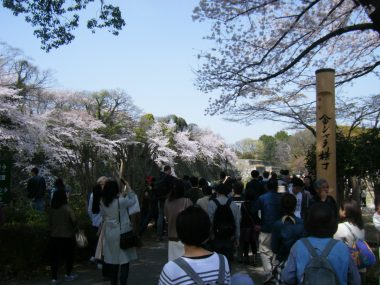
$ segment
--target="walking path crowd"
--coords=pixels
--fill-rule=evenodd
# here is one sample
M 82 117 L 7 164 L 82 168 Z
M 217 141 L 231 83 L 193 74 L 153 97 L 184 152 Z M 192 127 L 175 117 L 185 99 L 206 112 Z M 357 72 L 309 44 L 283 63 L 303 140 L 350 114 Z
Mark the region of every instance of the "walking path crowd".
M 360 205 L 354 199 L 346 198 L 339 207 L 329 192 L 328 182 L 322 178 L 314 180 L 309 176 L 301 178 L 296 176 L 291 177 L 288 170 L 281 170 L 280 175 L 264 171 L 261 176 L 255 169 L 251 173 L 252 178 L 246 185 L 238 178 L 233 178 L 222 172 L 218 183 L 212 185 L 204 178 L 185 176 L 182 180 L 174 177 L 170 166 L 165 166 L 159 178 L 146 177 L 146 186 L 140 201 L 125 179 L 116 180 L 106 177 L 99 177 L 89 198 L 88 211 L 94 233 L 98 236 L 97 242 L 90 244 L 93 254 L 91 259 L 101 271 L 101 280 L 84 281 L 83 276 L 73 273 L 75 245 L 78 228 L 75 216 L 68 203 L 67 192 L 62 179 L 58 178 L 51 194 L 51 208 L 49 214 L 49 222 L 51 230 L 51 284 L 59 284 L 58 266 L 64 261 L 66 271 L 62 281 L 79 282 L 83 284 L 100 284 L 104 281 L 112 285 L 139 284 L 181 285 L 188 284 L 230 284 L 234 285 L 271 284 L 365 284 L 366 271 L 376 260 L 372 252 L 366 244 Z M 34 168 L 28 186 L 28 194 L 36 210 L 43 210 L 41 199 L 46 188 L 43 178 L 38 175 L 38 169 Z M 376 212 L 373 218 L 375 226 L 380 230 L 380 199 L 375 199 Z M 156 231 L 155 241 L 145 238 L 148 226 L 154 224 Z M 158 266 L 160 274 L 150 279 Z M 143 248 L 139 248 L 141 237 L 144 242 Z M 137 221 L 135 213 L 139 213 L 141 220 Z M 161 252 L 167 249 L 167 253 L 164 257 Z M 159 248 L 159 253 L 149 255 Z

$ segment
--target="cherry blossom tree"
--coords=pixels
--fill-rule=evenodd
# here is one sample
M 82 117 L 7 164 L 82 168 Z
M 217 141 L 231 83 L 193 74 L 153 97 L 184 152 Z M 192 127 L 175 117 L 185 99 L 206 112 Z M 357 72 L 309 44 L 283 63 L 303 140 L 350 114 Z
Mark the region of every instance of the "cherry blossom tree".
M 211 34 L 206 38 L 216 43 L 211 50 L 199 54 L 202 65 L 198 71 L 197 86 L 206 93 L 217 92 L 221 95 L 212 101 L 207 110 L 210 115 L 221 114 L 231 120 L 249 123 L 256 119 L 265 119 L 284 122 L 304 127 L 313 132 L 315 103 L 306 94 L 315 87 L 315 69 L 330 67 L 336 69 L 336 84 L 339 86 L 363 76 L 373 74 L 378 77 L 378 67 L 380 63 L 380 41 L 377 24 L 372 22 L 364 8 L 355 0 L 309 0 L 305 1 L 249 0 L 228 1 L 220 0 L 201 0 L 198 7 L 194 9 L 193 18 L 197 21 L 211 21 L 213 24 Z
M 79 13 L 87 9 L 90 4 L 97 1 L 98 5 L 96 16 L 87 20 L 87 28 L 95 33 L 96 29 L 100 29 L 105 28 L 114 35 L 118 35 L 120 30 L 125 26 L 125 22 L 123 18 L 119 7 L 108 3 L 112 1 L 81 0 L 69 1 L 59 1 L 31 0 L 27 1 L 21 0 L 2 0 L 2 6 L 7 9 L 11 10 L 14 16 L 25 15 L 25 21 L 35 27 L 34 35 L 41 40 L 41 48 L 47 52 L 53 48 L 57 48 L 62 45 L 68 45 L 75 37 L 73 31 L 78 28 L 80 21 Z

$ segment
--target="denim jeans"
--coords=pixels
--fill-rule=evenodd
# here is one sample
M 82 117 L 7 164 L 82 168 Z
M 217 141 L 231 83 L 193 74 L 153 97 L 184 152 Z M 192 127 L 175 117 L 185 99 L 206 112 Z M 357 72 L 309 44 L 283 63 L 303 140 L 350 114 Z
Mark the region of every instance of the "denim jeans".
M 32 204 L 32 208 L 38 211 L 43 212 L 45 209 L 45 203 L 43 198 L 35 198 L 34 200 L 33 198 Z

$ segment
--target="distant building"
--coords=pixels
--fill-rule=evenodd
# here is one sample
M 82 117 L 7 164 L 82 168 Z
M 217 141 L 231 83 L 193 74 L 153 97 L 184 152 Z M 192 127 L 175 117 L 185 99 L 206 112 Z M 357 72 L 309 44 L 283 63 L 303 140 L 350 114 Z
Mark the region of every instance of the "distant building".
M 279 172 L 280 168 L 272 165 L 272 163 L 270 162 L 260 160 L 250 159 L 238 159 L 236 166 L 237 170 L 239 171 L 243 181 L 249 181 L 251 178 L 251 171 L 254 170 L 258 170 L 261 176 L 264 171 L 273 172 L 271 171 Z

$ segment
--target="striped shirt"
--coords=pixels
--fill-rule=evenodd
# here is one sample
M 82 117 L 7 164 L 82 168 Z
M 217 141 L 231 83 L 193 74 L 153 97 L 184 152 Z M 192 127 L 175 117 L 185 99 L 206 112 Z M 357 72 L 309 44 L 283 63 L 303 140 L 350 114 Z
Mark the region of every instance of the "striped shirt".
M 214 285 L 218 281 L 219 273 L 219 258 L 217 252 L 200 258 L 192 258 L 182 257 L 193 269 L 205 283 L 207 285 Z M 172 261 L 168 261 L 170 262 L 166 263 L 161 273 L 159 281 L 159 285 L 190 285 L 195 284 L 193 280 L 176 264 Z M 230 271 L 227 259 L 224 256 L 225 262 L 225 277 L 224 284 L 230 284 Z

